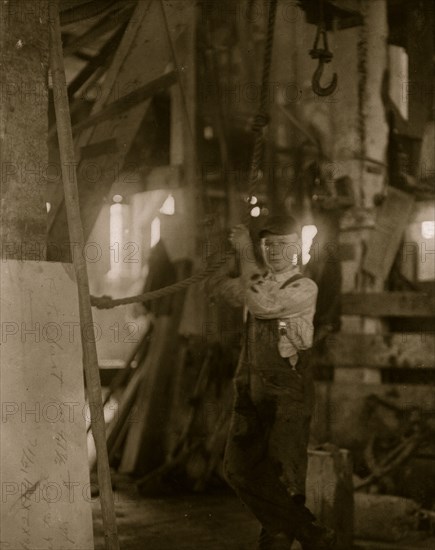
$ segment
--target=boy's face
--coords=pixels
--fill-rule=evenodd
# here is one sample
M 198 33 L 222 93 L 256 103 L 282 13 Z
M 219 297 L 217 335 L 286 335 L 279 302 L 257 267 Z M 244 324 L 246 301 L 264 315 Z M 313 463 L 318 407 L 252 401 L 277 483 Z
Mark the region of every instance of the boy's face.
M 277 235 L 269 234 L 261 239 L 261 246 L 265 262 L 272 271 L 276 273 L 287 271 L 297 264 L 297 256 L 300 251 L 300 236 L 296 233 L 288 235 Z

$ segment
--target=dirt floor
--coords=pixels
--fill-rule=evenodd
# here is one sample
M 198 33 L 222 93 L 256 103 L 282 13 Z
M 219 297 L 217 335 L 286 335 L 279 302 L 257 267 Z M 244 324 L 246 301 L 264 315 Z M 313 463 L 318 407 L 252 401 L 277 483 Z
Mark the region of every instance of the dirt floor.
M 180 495 L 162 498 L 144 498 L 138 494 L 133 483 L 129 480 L 116 481 L 115 501 L 121 550 L 255 550 L 259 529 L 257 521 L 230 490 L 223 489 L 203 494 Z M 367 549 L 374 550 L 410 550 L 435 550 L 435 538 L 410 543 L 396 544 L 359 541 L 355 543 L 354 549 L 363 550 Z M 93 506 L 95 550 L 105 550 L 99 499 L 95 499 Z M 300 546 L 296 543 L 291 550 L 299 550 Z

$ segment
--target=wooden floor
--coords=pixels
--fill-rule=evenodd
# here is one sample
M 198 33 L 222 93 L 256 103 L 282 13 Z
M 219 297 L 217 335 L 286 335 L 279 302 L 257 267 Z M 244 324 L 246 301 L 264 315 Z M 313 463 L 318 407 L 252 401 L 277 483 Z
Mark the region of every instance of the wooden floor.
M 141 497 L 136 491 L 133 483 L 117 482 L 115 493 L 115 501 L 121 550 L 256 550 L 256 544 L 259 528 L 257 521 L 243 506 L 231 491 L 221 490 L 206 494 L 176 496 L 154 499 Z M 360 550 L 412 550 L 435 550 L 435 539 L 426 539 L 418 542 L 399 544 L 390 544 L 358 541 L 353 548 Z M 95 550 L 105 550 L 99 500 L 93 502 Z M 295 543 L 293 550 L 299 549 L 299 545 Z
M 236 497 L 229 492 L 220 492 L 215 494 L 168 497 L 161 499 L 147 499 L 139 497 L 133 490 L 115 491 L 115 499 L 121 550 L 139 550 L 143 549 L 162 550 L 189 550 L 193 549 L 210 550 L 254 550 L 259 529 L 256 520 L 245 510 Z M 104 550 L 103 533 L 99 503 L 95 502 L 93 506 L 94 518 L 95 550 Z

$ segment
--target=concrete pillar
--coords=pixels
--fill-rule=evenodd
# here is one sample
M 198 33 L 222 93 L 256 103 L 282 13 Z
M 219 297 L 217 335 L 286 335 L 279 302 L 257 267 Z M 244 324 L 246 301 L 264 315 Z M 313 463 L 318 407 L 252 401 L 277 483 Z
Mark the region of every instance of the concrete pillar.
M 48 125 L 48 0 L 9 0 L 0 2 L 0 146 L 1 242 L 3 258 L 36 260 L 45 258 L 46 227 L 45 176 L 48 163 L 47 137 Z

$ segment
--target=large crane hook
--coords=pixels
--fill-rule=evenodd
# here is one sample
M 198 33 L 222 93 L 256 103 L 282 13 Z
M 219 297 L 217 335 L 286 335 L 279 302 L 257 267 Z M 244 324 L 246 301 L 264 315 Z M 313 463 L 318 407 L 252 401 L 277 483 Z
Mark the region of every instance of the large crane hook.
M 312 88 L 315 93 L 320 96 L 327 96 L 332 94 L 336 89 L 338 81 L 337 74 L 334 72 L 331 83 L 325 87 L 321 87 L 320 80 L 323 74 L 324 65 L 332 60 L 333 55 L 328 46 L 327 35 L 323 18 L 323 6 L 321 12 L 321 19 L 318 25 L 315 39 L 313 47 L 309 53 L 313 59 L 318 59 L 318 66 L 313 75 L 312 80 Z M 318 45 L 321 36 L 323 40 L 323 48 L 319 48 Z
M 338 81 L 337 74 L 334 72 L 331 83 L 325 87 L 321 87 L 320 80 L 323 74 L 325 62 L 323 59 L 319 58 L 318 66 L 313 75 L 312 80 L 312 88 L 315 93 L 320 96 L 327 96 L 332 94 L 335 90 L 337 86 Z

